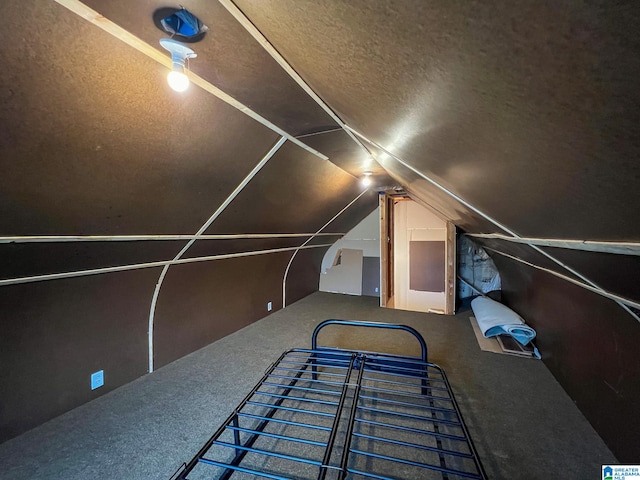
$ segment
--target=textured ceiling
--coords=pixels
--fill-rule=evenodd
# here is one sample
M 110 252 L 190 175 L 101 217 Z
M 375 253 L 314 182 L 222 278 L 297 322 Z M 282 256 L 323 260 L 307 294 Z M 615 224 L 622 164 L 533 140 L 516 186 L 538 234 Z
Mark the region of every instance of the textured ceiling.
M 203 40 L 191 46 L 199 56 L 190 62 L 190 69 L 203 77 L 219 88 L 265 117 L 292 135 L 297 135 L 320 131 L 338 127 L 335 123 L 289 76 L 271 57 L 217 1 L 184 1 L 179 3 L 196 14 L 210 28 Z M 159 39 L 168 36 L 156 27 L 153 21 L 153 12 L 163 7 L 180 5 L 159 1 L 149 0 L 132 2 L 127 0 L 88 0 L 84 3 L 154 47 L 163 50 L 158 44 Z
M 640 197 L 636 193 L 640 173 L 636 163 L 640 153 L 640 96 L 636 87 L 640 68 L 639 8 L 605 2 L 506 2 L 491 5 L 469 0 L 439 2 L 397 1 L 358 2 L 328 1 L 236 0 L 237 5 L 301 75 L 349 126 L 519 234 L 568 238 L 639 239 L 640 223 L 629 220 L 640 214 Z M 417 180 L 391 160 L 386 168 L 414 194 L 422 197 L 427 182 Z

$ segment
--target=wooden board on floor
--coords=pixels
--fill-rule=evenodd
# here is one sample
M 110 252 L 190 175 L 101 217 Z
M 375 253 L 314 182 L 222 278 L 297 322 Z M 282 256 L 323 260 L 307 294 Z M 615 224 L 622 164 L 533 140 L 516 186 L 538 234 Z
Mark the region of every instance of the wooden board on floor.
M 471 316 L 469 318 L 479 346 L 481 350 L 499 354 L 513 355 L 515 356 L 529 358 L 536 358 L 532 352 L 525 351 L 519 352 L 512 350 L 505 350 L 499 341 L 497 337 L 485 338 L 480 329 L 475 317 Z

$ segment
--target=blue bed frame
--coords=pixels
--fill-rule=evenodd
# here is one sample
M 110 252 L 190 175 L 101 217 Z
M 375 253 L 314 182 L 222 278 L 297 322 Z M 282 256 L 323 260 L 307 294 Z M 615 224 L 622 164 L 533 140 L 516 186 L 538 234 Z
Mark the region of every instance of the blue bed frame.
M 415 329 L 404 325 L 331 319 L 320 323 L 312 333 L 312 349 L 294 349 L 284 352 L 217 431 L 211 437 L 189 463 L 183 464 L 171 478 L 176 480 L 269 478 L 274 480 L 370 478 L 382 480 L 393 479 L 487 479 L 444 371 L 438 366 L 427 361 L 427 344 Z M 421 357 L 416 357 L 318 346 L 318 332 L 329 324 L 407 331 L 412 334 L 420 345 Z

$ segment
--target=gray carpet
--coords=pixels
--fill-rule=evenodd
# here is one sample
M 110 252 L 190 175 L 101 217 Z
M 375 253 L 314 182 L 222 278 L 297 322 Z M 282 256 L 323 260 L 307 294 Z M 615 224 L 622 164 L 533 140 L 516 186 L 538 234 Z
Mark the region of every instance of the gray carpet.
M 426 337 L 429 347 L 429 360 L 443 367 L 447 373 L 489 478 L 549 479 L 559 475 L 568 479 L 599 478 L 601 463 L 616 463 L 615 458 L 546 368 L 540 361 L 482 352 L 477 344 L 466 312 L 453 317 L 380 309 L 375 298 L 316 293 L 197 352 L 74 410 L 0 446 L 0 479 L 22 480 L 57 479 L 168 479 L 181 463 L 189 460 L 262 375 L 265 369 L 287 348 L 308 346 L 313 326 L 327 318 L 338 318 L 395 322 L 413 326 Z M 358 334 L 334 330 L 321 337 L 321 341 L 370 350 L 381 349 L 384 344 L 389 351 L 416 354 L 408 349 L 408 340 L 390 333 Z

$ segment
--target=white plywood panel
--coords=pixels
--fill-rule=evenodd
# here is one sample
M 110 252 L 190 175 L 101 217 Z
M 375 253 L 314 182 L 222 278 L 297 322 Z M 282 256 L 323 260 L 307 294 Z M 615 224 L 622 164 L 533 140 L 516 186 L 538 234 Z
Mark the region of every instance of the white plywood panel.
M 364 257 L 380 257 L 380 230 L 379 207 L 372 212 L 342 238 L 329 248 L 324 257 L 322 263 L 321 272 L 326 272 L 332 265 L 337 253 L 341 249 L 347 249 L 362 250 Z
M 362 292 L 363 250 L 341 249 L 335 259 L 334 264 L 325 272 L 320 274 L 320 280 L 319 291 L 348 294 L 361 296 Z

